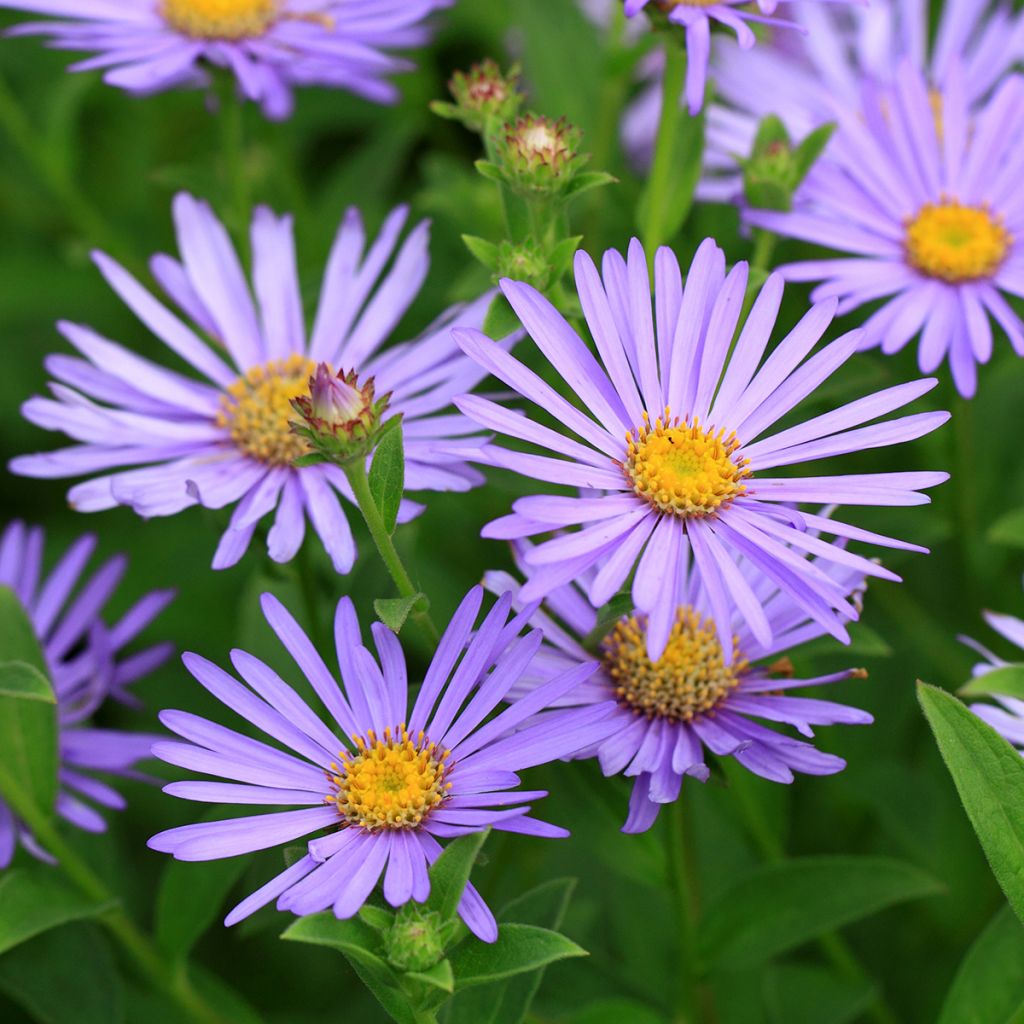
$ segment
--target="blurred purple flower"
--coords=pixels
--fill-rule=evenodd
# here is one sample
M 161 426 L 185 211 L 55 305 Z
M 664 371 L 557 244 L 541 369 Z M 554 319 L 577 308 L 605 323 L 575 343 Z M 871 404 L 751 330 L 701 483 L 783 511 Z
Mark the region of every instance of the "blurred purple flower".
M 635 568 L 632 591 L 635 607 L 648 616 L 648 649 L 653 661 L 665 651 L 692 558 L 706 589 L 723 646 L 730 652 L 732 608 L 737 607 L 761 645 L 771 645 L 774 630 L 736 560 L 745 558 L 833 636 L 846 640 L 845 620 L 857 616 L 842 587 L 803 554 L 887 579 L 899 578 L 878 564 L 820 539 L 811 531 L 898 548 L 923 549 L 797 508 L 797 504 L 914 505 L 929 501 L 920 491 L 946 480 L 946 473 L 914 472 L 802 477 L 771 475 L 772 469 L 911 440 L 933 431 L 949 417 L 945 412 L 926 412 L 865 426 L 931 390 L 935 380 L 920 380 L 894 386 L 768 436 L 760 437 L 825 382 L 859 348 L 860 332 L 849 332 L 804 361 L 831 323 L 835 299 L 814 306 L 762 364 L 784 289 L 779 275 L 769 276 L 731 350 L 747 286 L 747 265 L 740 262 L 726 275 L 724 254 L 710 238 L 700 245 L 684 284 L 675 255 L 664 247 L 655 256 L 653 314 L 647 261 L 639 241 L 630 245 L 628 263 L 615 249 L 604 253 L 603 280 L 587 253 L 575 255 L 576 287 L 600 362 L 550 302 L 529 286 L 504 279 L 502 289 L 524 326 L 579 403 L 577 407 L 478 331 L 453 331 L 466 353 L 564 427 L 559 432 L 483 397 L 464 395 L 455 404 L 478 424 L 552 454 L 536 455 L 488 444 L 468 454 L 482 462 L 549 483 L 601 491 L 595 496 L 529 496 L 514 502 L 512 514 L 491 522 L 482 532 L 489 538 L 512 539 L 583 527 L 539 544 L 525 556 L 530 572 L 522 597 L 537 600 L 601 562 L 587 589 L 591 603 L 599 608 L 618 592 Z
M 645 616 L 633 614 L 619 619 L 599 642 L 600 670 L 560 700 L 561 706 L 580 706 L 614 699 L 619 727 L 610 737 L 576 754 L 576 758 L 598 757 L 604 775 L 622 774 L 635 779 L 624 832 L 643 832 L 653 824 L 662 805 L 677 800 L 684 775 L 707 781 L 704 747 L 720 757 L 732 756 L 754 774 L 779 783 L 792 783 L 795 772 L 816 775 L 834 774 L 846 766 L 840 758 L 753 721 L 751 717 L 789 725 L 808 738 L 814 725 L 869 724 L 870 714 L 832 702 L 785 695 L 784 691 L 836 682 L 864 675 L 856 669 L 808 679 L 793 678 L 788 660 L 765 662 L 826 632 L 789 597 L 743 559 L 738 566 L 772 626 L 773 641 L 766 646 L 756 638 L 740 613 L 734 611 L 726 627 L 734 632 L 731 663 L 723 655 L 708 594 L 694 574 L 687 577 L 668 643 L 660 659 L 653 663 L 646 654 Z M 598 569 L 590 568 L 575 582 L 554 589 L 530 621 L 544 632 L 544 644 L 508 697 L 519 700 L 547 681 L 593 658 L 584 645 L 599 623 L 597 614 L 584 595 Z M 858 601 L 865 582 L 862 574 L 847 567 L 823 564 L 819 567 L 849 596 Z M 496 594 L 516 594 L 513 607 L 519 607 L 519 582 L 506 572 L 488 572 L 485 585 Z M 516 544 L 516 562 L 523 569 L 528 546 Z
M 995 320 L 1019 355 L 1024 355 L 1024 324 L 1001 293 L 1024 297 L 1024 201 L 1018 184 L 1024 164 L 1024 140 L 1015 128 L 1024 116 L 1024 78 L 1009 77 L 976 116 L 971 113 L 962 79 L 954 67 L 941 91 L 930 93 L 926 77 L 904 62 L 891 89 L 867 90 L 863 106 L 844 115 L 830 148 L 797 193 L 792 213 L 750 210 L 748 222 L 781 234 L 851 254 L 847 257 L 809 260 L 781 267 L 786 280 L 821 282 L 811 295 L 815 301 L 838 298 L 840 314 L 874 301 L 885 300 L 865 321 L 862 348 L 879 345 L 886 355 L 899 351 L 920 332 L 918 359 L 922 372 L 933 373 L 947 357 L 958 392 L 969 398 L 976 392 L 977 364 L 989 361 L 994 343 L 990 318 Z
M 565 830 L 529 817 L 530 806 L 517 806 L 547 794 L 517 790 L 519 770 L 568 756 L 608 735 L 612 704 L 540 714 L 596 671 L 596 662 L 577 665 L 485 723 L 486 719 L 521 677 L 542 643 L 539 629 L 518 637 L 533 607 L 509 621 L 511 595 L 498 600 L 474 632 L 483 592 L 480 586 L 467 593 L 444 634 L 410 711 L 405 657 L 397 637 L 379 621 L 371 629 L 379 660 L 364 646 L 353 605 L 346 596 L 338 603 L 335 621 L 337 655 L 344 691 L 291 614 L 269 593 L 261 601 L 267 621 L 296 662 L 332 719 L 329 726 L 265 664 L 243 650 L 231 652 L 232 664 L 247 686 L 194 653 L 183 656 L 190 673 L 219 700 L 294 754 L 179 710 L 162 713 L 163 724 L 189 742 L 158 742 L 152 752 L 169 763 L 231 782 L 174 782 L 165 791 L 182 798 L 218 803 L 293 805 L 299 809 L 174 828 L 154 836 L 148 845 L 186 861 L 216 859 L 281 845 L 325 829 L 328 833 L 309 842 L 307 854 L 232 910 L 224 923 L 231 925 L 276 899 L 278 909 L 302 916 L 331 908 L 340 919 L 355 915 L 383 875 L 383 897 L 394 907 L 429 896 L 428 867 L 442 850 L 439 841 L 489 828 L 551 838 L 567 836 Z M 488 942 L 498 937 L 493 916 L 471 884 L 462 897 L 458 912 L 475 935 Z
M 13 590 L 35 630 L 57 701 L 59 768 L 59 788 L 55 810 L 60 817 L 89 832 L 104 832 L 106 822 L 92 804 L 120 811 L 126 804 L 118 792 L 95 774 L 139 778 L 133 764 L 149 756 L 153 736 L 90 727 L 86 722 L 106 700 L 137 704 L 128 687 L 167 661 L 173 647 L 164 642 L 127 655 L 124 650 L 172 600 L 173 591 L 153 591 L 138 601 L 111 627 L 104 622 L 103 613 L 127 566 L 123 555 L 109 559 L 79 587 L 84 569 L 96 545 L 95 536 L 81 535 L 46 576 L 42 574 L 44 530 L 14 521 L 0 534 L 0 585 Z M 19 843 L 37 859 L 53 860 L 0 799 L 0 870 L 9 864 Z
M 58 328 L 84 358 L 53 355 L 47 361 L 54 398 L 33 397 L 23 407 L 24 416 L 43 428 L 62 431 L 79 443 L 69 448 L 13 459 L 13 472 L 46 479 L 109 471 L 69 490 L 72 507 L 89 513 L 124 503 L 144 517 L 171 515 L 197 503 L 208 508 L 236 507 L 212 562 L 220 570 L 242 558 L 261 519 L 277 509 L 266 543 L 271 559 L 287 563 L 302 545 L 307 515 L 340 574 L 350 571 L 357 552 L 338 495 L 352 500 L 344 472 L 330 464 L 293 468 L 292 461 L 310 449 L 291 429 L 292 399 L 308 391 L 308 379 L 320 361 L 353 371 L 383 394 L 393 392 L 388 415 L 403 414 L 407 490 L 468 490 L 483 479 L 477 471 L 441 450 L 441 442 L 473 433 L 472 422 L 448 409 L 453 396 L 475 386 L 484 375 L 452 342 L 449 327 L 480 325 L 491 296 L 448 311 L 416 340 L 379 351 L 414 300 L 428 270 L 428 223 L 421 222 L 394 253 L 409 210 L 400 206 L 389 215 L 368 252 L 362 218 L 353 207 L 346 212 L 330 254 L 311 336 L 306 336 L 291 219 L 258 207 L 252 220 L 253 295 L 228 234 L 206 204 L 179 193 L 173 209 L 182 261 L 160 253 L 151 260 L 151 271 L 169 297 L 200 330 L 188 326 L 107 255 L 96 253 L 93 259 L 114 291 L 155 335 L 209 384 L 154 363 L 80 325 L 61 321 Z M 404 501 L 399 520 L 413 518 L 423 507 Z
M 425 18 L 453 0 L 0 0 L 0 7 L 61 19 L 23 23 L 8 34 L 46 36 L 51 47 L 96 54 L 72 66 L 73 71 L 103 70 L 106 83 L 141 96 L 173 88 L 209 84 L 208 66 L 224 68 L 236 79 L 243 96 L 260 104 L 267 118 L 285 119 L 293 109 L 293 88 L 315 86 L 343 89 L 379 103 L 395 102 L 399 93 L 386 77 L 414 66 L 388 52 L 420 46 L 430 38 Z

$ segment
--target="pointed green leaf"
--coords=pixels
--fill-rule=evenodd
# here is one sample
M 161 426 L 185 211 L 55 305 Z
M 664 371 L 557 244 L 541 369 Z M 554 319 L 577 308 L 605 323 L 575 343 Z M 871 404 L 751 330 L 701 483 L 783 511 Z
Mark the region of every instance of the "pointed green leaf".
M 918 697 L 964 806 L 995 876 L 1016 914 L 1024 920 L 1024 760 L 1011 744 L 950 694 L 938 688 L 918 682 Z
M 0 954 L 50 929 L 65 923 L 99 915 L 113 906 L 110 902 L 100 903 L 86 898 L 65 883 L 59 873 L 47 867 L 38 867 L 9 869 L 0 874 Z
M 997 668 L 975 677 L 959 689 L 958 693 L 963 697 L 1001 695 L 1024 699 L 1024 664 L 1014 664 Z
M 11 661 L 0 664 L 0 794 L 21 817 L 31 818 L 37 815 L 52 816 L 57 792 L 58 754 L 57 749 L 57 721 L 55 699 L 49 681 L 35 666 L 25 661 Z
M 445 959 L 440 961 L 432 967 L 423 971 L 406 972 L 405 977 L 418 981 L 451 994 L 454 990 L 454 977 L 450 960 Z
M 933 894 L 942 888 L 933 878 L 911 865 L 883 857 L 802 857 L 760 867 L 740 879 L 709 907 L 700 930 L 700 954 L 710 969 L 720 964 L 735 968 L 762 961 L 896 903 Z
M 819 127 L 806 136 L 794 150 L 794 170 L 795 174 L 794 189 L 803 182 L 815 162 L 827 146 L 835 131 L 836 123 L 828 123 Z
M 462 240 L 471 254 L 483 265 L 493 272 L 496 268 L 498 263 L 498 246 L 488 240 L 463 233 Z
M 369 473 L 369 482 L 372 495 L 389 533 L 394 533 L 399 506 L 404 492 L 404 453 L 401 427 L 384 434 L 374 454 Z
M 466 941 L 456 948 L 450 957 L 456 980 L 456 990 L 500 980 L 536 970 L 551 963 L 568 958 L 587 956 L 587 952 L 571 940 L 555 931 L 524 924 L 504 924 L 499 926 L 498 940 L 493 943 Z
M 754 152 L 775 144 L 782 144 L 788 149 L 791 143 L 791 138 L 781 119 L 777 115 L 771 114 L 764 117 L 760 122 L 758 126 L 753 147 Z
M 419 593 L 406 597 L 379 599 L 374 600 L 374 608 L 378 618 L 396 634 L 400 632 L 412 610 L 421 602 L 424 611 L 428 606 L 425 595 Z
M 597 171 L 579 173 L 574 177 L 565 190 L 564 196 L 568 198 L 574 198 L 594 189 L 610 184 L 617 183 L 619 179 L 610 173 Z
M 45 676 L 48 676 L 49 670 L 32 624 L 20 600 L 9 587 L 0 586 L 0 650 L 4 661 L 16 661 L 25 662 L 32 666 Z
M 498 294 L 492 301 L 486 314 L 482 328 L 483 333 L 495 340 L 500 340 L 521 329 L 521 325 L 517 315 L 503 295 Z
M 378 933 L 383 933 L 389 930 L 394 922 L 394 913 L 382 907 L 367 903 L 359 911 L 359 918 Z
M 488 831 L 482 831 L 458 838 L 449 843 L 430 869 L 431 890 L 425 909 L 436 911 L 444 922 L 454 917 L 477 856 L 488 835 Z
M 1020 1024 L 1024 1019 L 1024 928 L 1009 906 L 1004 906 L 996 914 L 971 947 L 961 963 L 945 1000 L 938 1024 Z

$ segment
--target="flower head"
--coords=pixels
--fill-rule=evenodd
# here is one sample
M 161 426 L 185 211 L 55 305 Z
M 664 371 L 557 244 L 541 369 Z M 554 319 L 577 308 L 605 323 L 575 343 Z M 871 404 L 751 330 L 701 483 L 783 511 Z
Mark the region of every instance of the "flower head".
M 648 655 L 645 614 L 632 613 L 611 624 L 597 645 L 601 669 L 562 699 L 563 706 L 582 706 L 614 699 L 619 728 L 599 743 L 576 754 L 577 758 L 598 757 L 604 775 L 623 774 L 635 780 L 624 832 L 642 832 L 652 825 L 662 805 L 677 800 L 685 775 L 704 781 L 709 777 L 704 748 L 721 757 L 732 756 L 754 774 L 781 783 L 793 782 L 794 773 L 825 775 L 843 770 L 845 761 L 750 719 L 755 718 L 791 726 L 808 738 L 814 725 L 870 723 L 868 713 L 828 701 L 790 696 L 787 691 L 864 676 L 856 669 L 808 679 L 795 678 L 784 652 L 825 632 L 802 608 L 743 559 L 738 567 L 771 624 L 773 639 L 767 646 L 760 642 L 737 610 L 725 624 L 731 635 L 731 658 L 723 649 L 708 592 L 694 574 L 687 577 L 665 649 L 657 660 Z M 555 588 L 531 621 L 543 630 L 545 641 L 528 672 L 509 696 L 518 700 L 548 679 L 592 658 L 585 645 L 599 623 L 597 614 L 583 596 L 599 569 L 590 568 L 577 581 Z M 856 603 L 865 578 L 857 570 L 819 562 L 820 568 Z M 520 586 L 509 573 L 489 572 L 485 584 L 496 593 L 520 594 Z M 517 561 L 523 569 L 529 546 L 518 544 Z
M 447 410 L 452 396 L 474 386 L 484 374 L 451 341 L 449 327 L 480 325 L 491 297 L 449 311 L 417 339 L 379 351 L 416 296 L 428 270 L 428 224 L 421 223 L 398 245 L 408 210 L 394 209 L 367 252 L 364 226 L 356 209 L 347 211 L 333 245 L 311 334 L 307 335 L 297 271 L 291 219 L 258 207 L 252 222 L 252 291 L 227 233 L 206 204 L 181 193 L 173 206 L 182 260 L 159 254 L 150 262 L 153 276 L 194 327 L 162 304 L 119 264 L 100 252 L 93 258 L 106 280 L 131 310 L 193 373 L 162 367 L 80 325 L 62 322 L 59 329 L 84 358 L 53 355 L 46 363 L 54 377 L 53 398 L 33 398 L 22 407 L 26 417 L 39 426 L 68 433 L 78 444 L 57 451 L 14 459 L 11 469 L 28 476 L 57 477 L 102 473 L 70 489 L 69 502 L 80 511 L 98 511 L 123 503 L 145 517 L 172 515 L 192 505 L 236 507 L 213 560 L 216 569 L 233 565 L 243 556 L 261 518 L 277 510 L 267 546 L 272 560 L 288 562 L 302 544 L 307 516 L 340 573 L 350 571 L 356 550 L 339 498 L 352 498 L 342 471 L 334 465 L 293 466 L 294 460 L 311 452 L 307 438 L 292 429 L 293 403 L 306 393 L 319 363 L 350 369 L 344 385 L 354 391 L 357 372 L 364 401 L 375 392 L 391 397 L 385 413 L 378 398 L 366 415 L 403 416 L 408 490 L 468 490 L 482 478 L 443 448 L 445 441 L 472 433 L 472 423 Z M 420 508 L 404 501 L 399 517 L 410 519 Z
M 14 521 L 0 533 L 0 585 L 13 591 L 34 629 L 57 702 L 59 787 L 55 810 L 60 817 L 89 832 L 104 832 L 106 823 L 93 804 L 106 809 L 123 809 L 125 801 L 101 776 L 138 777 L 134 763 L 149 756 L 152 736 L 91 727 L 87 722 L 107 700 L 135 704 L 129 688 L 168 659 L 172 645 L 163 643 L 127 654 L 125 650 L 173 598 L 172 591 L 152 591 L 111 624 L 104 617 L 105 608 L 117 588 L 127 565 L 122 555 L 110 559 L 83 581 L 83 573 L 97 542 L 94 536 L 84 535 L 75 541 L 47 575 L 43 575 L 44 530 Z M 53 859 L 0 799 L 0 869 L 9 865 L 18 843 L 39 859 Z
M 452 104 L 436 101 L 431 104 L 431 110 L 442 117 L 461 121 L 469 130 L 482 133 L 494 122 L 503 123 L 514 118 L 525 97 L 519 88 L 519 68 L 516 64 L 505 74 L 493 60 L 487 59 L 473 66 L 466 72 L 456 71 L 449 83 L 449 90 L 456 103 Z
M 260 104 L 267 117 L 280 120 L 292 113 L 294 88 L 313 85 L 347 90 L 378 103 L 394 102 L 398 93 L 387 77 L 413 66 L 389 52 L 422 45 L 430 35 L 425 21 L 432 12 L 450 5 L 451 0 L 414 0 L 401 4 L 382 4 L 377 0 L 82 0 L 71 5 L 65 0 L 0 0 L 0 7 L 51 16 L 54 20 L 30 22 L 13 29 L 15 35 L 45 35 L 56 48 L 96 54 L 73 66 L 73 70 L 103 69 L 105 82 L 132 93 L 146 95 L 178 87 L 209 84 L 209 67 L 223 68 L 235 76 L 242 95 Z
M 932 431 L 949 417 L 945 412 L 925 412 L 874 424 L 870 423 L 932 390 L 934 379 L 901 384 L 768 435 L 769 428 L 791 412 L 858 349 L 861 334 L 852 331 L 810 355 L 831 321 L 837 303 L 828 299 L 813 307 L 762 363 L 782 296 L 780 275 L 769 276 L 731 350 L 747 284 L 746 263 L 726 272 L 723 252 L 708 238 L 699 247 L 684 285 L 675 256 L 664 247 L 656 255 L 654 310 L 643 247 L 634 240 L 627 261 L 612 249 L 603 256 L 603 280 L 589 256 L 579 251 L 575 264 L 577 291 L 599 359 L 546 299 L 525 284 L 504 280 L 501 287 L 528 332 L 579 404 L 572 404 L 539 376 L 476 331 L 453 332 L 467 354 L 563 426 L 561 432 L 476 395 L 457 398 L 458 408 L 481 425 L 541 449 L 540 455 L 487 444 L 471 457 L 549 483 L 595 491 L 581 496 L 537 495 L 516 500 L 512 513 L 485 526 L 484 536 L 507 539 L 537 536 L 579 526 L 536 545 L 523 557 L 530 573 L 522 599 L 535 600 L 600 564 L 586 591 L 595 608 L 609 602 L 633 572 L 632 601 L 647 618 L 648 655 L 657 662 L 668 644 L 691 559 L 706 591 L 726 660 L 732 656 L 732 609 L 736 606 L 763 647 L 773 643 L 774 628 L 738 564 L 746 561 L 830 634 L 846 639 L 845 621 L 857 616 L 848 594 L 823 567 L 840 564 L 870 576 L 897 577 L 872 560 L 820 539 L 815 532 L 892 547 L 922 549 L 798 507 L 802 505 L 914 505 L 929 500 L 919 492 L 946 480 L 945 473 L 917 472 L 821 476 L 775 475 L 778 468 L 910 440 Z
M 528 113 L 504 125 L 495 143 L 497 162 L 503 176 L 513 188 L 526 194 L 563 191 L 567 187 L 589 159 L 588 155 L 578 153 L 583 133 L 563 118 L 552 120 L 545 116 Z
M 216 859 L 280 845 L 314 833 L 305 856 L 232 910 L 225 922 L 230 925 L 276 899 L 278 908 L 303 915 L 331 908 L 340 919 L 355 915 L 383 875 L 383 896 L 394 907 L 425 900 L 429 893 L 428 867 L 442 850 L 438 841 L 488 828 L 554 838 L 568 833 L 529 816 L 529 803 L 547 794 L 519 790 L 518 771 L 572 754 L 607 735 L 612 704 L 540 714 L 595 672 L 596 662 L 577 665 L 494 717 L 486 720 L 524 673 L 543 640 L 538 630 L 518 636 L 533 607 L 509 620 L 511 594 L 498 600 L 474 632 L 483 593 L 478 586 L 467 594 L 449 624 L 410 709 L 405 659 L 398 638 L 380 622 L 371 627 L 378 659 L 364 646 L 352 602 L 344 597 L 337 606 L 335 632 L 342 687 L 286 608 L 268 593 L 261 602 L 268 622 L 303 672 L 332 721 L 326 723 L 264 663 L 242 651 L 232 651 L 232 662 L 244 684 L 196 654 L 184 655 L 187 668 L 214 696 L 291 752 L 181 711 L 165 711 L 160 720 L 187 742 L 158 742 L 153 753 L 171 764 L 229 780 L 174 782 L 165 791 L 183 798 L 226 803 L 292 805 L 298 809 L 174 828 L 150 839 L 150 846 L 182 860 Z M 468 885 L 458 910 L 471 930 L 487 942 L 497 938 L 495 920 L 475 889 Z
M 1024 111 L 1024 79 L 1013 75 L 972 118 L 962 80 L 954 71 L 933 103 L 924 76 L 905 63 L 891 88 L 870 93 L 861 108 L 844 116 L 831 147 L 797 194 L 792 213 L 750 211 L 750 222 L 780 233 L 843 251 L 848 256 L 793 263 L 781 269 L 788 280 L 820 281 L 813 298 L 838 297 L 842 313 L 880 299 L 885 303 L 865 321 L 863 346 L 880 345 L 884 353 L 897 352 L 920 333 L 919 364 L 923 372 L 932 373 L 948 357 L 956 388 L 967 398 L 976 392 L 977 364 L 988 362 L 993 348 L 991 318 L 1004 330 L 1018 355 L 1024 355 L 1024 325 L 1002 294 L 1024 295 L 1024 208 L 1017 186 L 1019 169 L 1024 163 L 1024 139 L 1006 128 Z

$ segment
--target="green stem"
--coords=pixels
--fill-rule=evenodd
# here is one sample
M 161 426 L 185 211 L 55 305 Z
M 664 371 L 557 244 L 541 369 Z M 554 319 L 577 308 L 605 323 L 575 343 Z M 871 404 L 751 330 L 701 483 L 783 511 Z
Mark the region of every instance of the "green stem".
M 243 101 L 238 95 L 236 84 L 230 75 L 223 75 L 219 92 L 220 102 L 220 122 L 224 168 L 224 177 L 229 198 L 229 206 L 233 226 L 244 251 L 248 252 L 248 243 L 251 202 L 249 179 L 246 163 L 246 151 Z
M 354 459 L 343 467 L 357 503 L 377 550 L 401 597 L 413 597 L 419 594 L 403 564 L 371 491 L 365 465 L 362 459 Z M 411 615 L 430 640 L 436 643 L 440 636 L 421 599 L 414 607 Z
M 690 853 L 687 840 L 687 820 L 682 801 L 677 799 L 669 808 L 669 850 L 672 888 L 675 904 L 678 945 L 678 955 L 676 977 L 677 986 L 673 1024 L 699 1024 L 698 990 L 696 967 L 696 920 L 697 906 L 695 881 L 692 874 Z
M 673 163 L 675 148 L 674 144 L 679 118 L 679 111 L 686 72 L 686 55 L 683 48 L 668 41 L 665 48 L 665 65 L 662 83 L 661 107 L 652 166 L 647 185 L 643 221 L 641 225 L 641 238 L 650 257 L 659 244 L 668 240 L 662 237 L 663 212 L 667 197 L 674 186 L 675 168 Z
M 972 402 L 961 397 L 954 388 L 950 407 L 953 412 L 951 425 L 954 473 L 952 486 L 955 503 L 955 513 L 959 522 L 958 535 L 963 578 L 968 602 L 971 607 L 977 607 L 982 604 L 977 584 L 977 568 L 978 560 L 973 557 L 974 541 L 980 534 L 978 527 L 978 477 L 976 471 L 977 460 Z
M 227 1024 L 225 1018 L 209 1005 L 192 984 L 186 972 L 165 961 L 151 939 L 137 927 L 118 905 L 101 914 L 99 919 L 114 938 L 142 976 L 155 988 L 168 996 L 194 1021 L 204 1024 Z M 20 808 L 19 813 L 37 839 L 58 861 L 65 875 L 90 899 L 98 903 L 117 903 L 117 897 L 63 838 L 51 820 L 29 808 Z
M 751 256 L 748 280 L 737 328 L 737 335 L 745 323 L 756 296 L 765 282 L 772 268 L 772 259 L 777 241 L 777 236 L 772 232 L 761 229 L 755 229 L 753 252 Z

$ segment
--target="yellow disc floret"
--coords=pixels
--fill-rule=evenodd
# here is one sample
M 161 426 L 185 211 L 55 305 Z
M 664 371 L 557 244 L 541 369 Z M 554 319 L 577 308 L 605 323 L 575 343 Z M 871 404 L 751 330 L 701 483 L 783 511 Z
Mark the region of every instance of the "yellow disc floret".
M 310 451 L 306 441 L 290 429 L 289 422 L 293 415 L 291 400 L 309 391 L 309 378 L 316 369 L 316 363 L 296 353 L 285 359 L 271 361 L 263 366 L 254 367 L 228 387 L 221 399 L 221 408 L 217 416 L 217 423 L 229 431 L 231 439 L 240 451 L 253 458 L 271 465 L 287 465 Z
M 657 419 L 652 427 L 645 412 L 643 426 L 627 435 L 628 452 L 622 468 L 636 493 L 661 511 L 685 517 L 702 517 L 714 514 L 747 490 L 743 480 L 751 474 L 746 460 L 734 458 L 740 443 L 733 432 L 726 436 L 724 429 L 703 428 L 695 418 L 692 423 L 671 420 L 667 407 L 663 418 Z
M 738 684 L 748 665 L 742 658 L 735 637 L 732 663 L 726 664 L 714 622 L 687 606 L 679 609 L 666 649 L 658 661 L 652 663 L 647 655 L 645 623 L 637 615 L 621 619 L 601 643 L 601 652 L 606 673 L 611 677 L 617 698 L 622 705 L 641 715 L 689 722 L 695 717 L 711 712 Z
M 188 36 L 201 39 L 238 40 L 262 36 L 279 17 L 280 0 L 161 0 L 160 13 L 169 25 Z
M 413 739 L 403 725 L 394 733 L 387 727 L 381 739 L 371 729 L 365 738 L 356 737 L 356 752 L 342 752 L 340 764 L 332 763 L 333 781 L 338 791 L 327 799 L 335 804 L 348 825 L 361 827 L 369 831 L 408 829 L 416 828 L 429 813 L 445 799 L 451 786 L 446 780 L 450 770 L 448 750 L 439 751 L 421 732 Z
M 945 200 L 937 204 L 925 204 L 905 226 L 905 246 L 908 262 L 926 275 L 953 283 L 990 277 L 1001 265 L 1013 240 L 1001 219 L 985 207 L 964 205 L 952 200 Z

